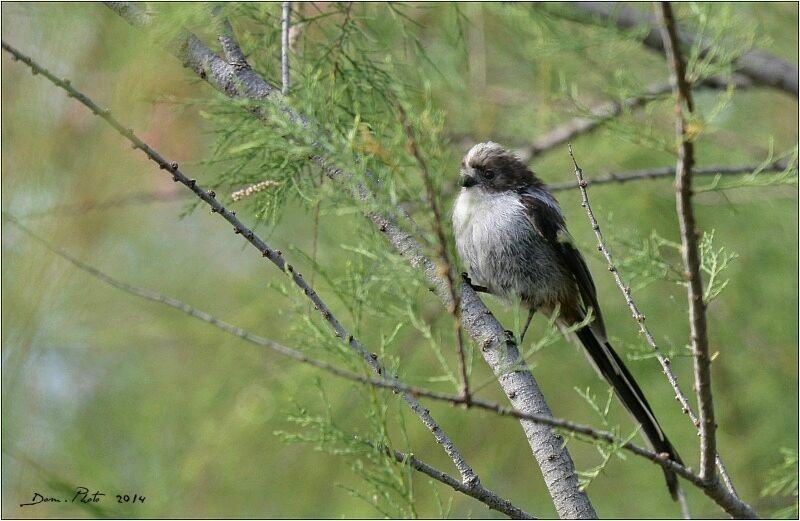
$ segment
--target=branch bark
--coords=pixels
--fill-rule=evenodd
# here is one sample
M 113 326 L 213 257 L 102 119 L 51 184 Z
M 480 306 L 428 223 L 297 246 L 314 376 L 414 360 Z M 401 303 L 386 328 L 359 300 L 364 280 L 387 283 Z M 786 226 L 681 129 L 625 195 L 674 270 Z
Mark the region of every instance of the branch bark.
M 590 109 L 591 117 L 576 117 L 540 136 L 532 143 L 515 151 L 517 156 L 526 163 L 560 145 L 570 142 L 579 136 L 590 133 L 614 118 L 620 116 L 624 111 L 639 108 L 662 95 L 671 92 L 671 85 L 667 83 L 649 85 L 643 95 L 629 97 L 621 101 L 611 101 L 599 104 Z M 711 78 L 697 85 L 709 88 L 722 89 L 727 88 L 729 84 L 741 88 L 751 86 L 753 82 L 746 77 L 736 74 L 728 82 L 721 78 Z
M 210 314 L 179 300 L 142 288 L 125 283 L 76 258 L 53 245 L 29 229 L 10 214 L 3 212 L 3 217 L 19 229 L 56 255 L 71 263 L 77 268 L 121 291 L 143 299 L 173 308 L 201 321 L 212 325 L 230 334 L 260 347 L 269 349 L 281 355 L 312 366 L 348 380 L 393 390 L 395 392 L 416 392 L 415 388 L 402 384 L 399 380 L 383 375 L 383 379 L 377 379 L 344 370 L 320 360 L 312 358 L 302 352 L 250 332 L 221 320 Z M 416 470 L 452 488 L 485 504 L 490 508 L 503 513 L 514 519 L 535 519 L 532 515 L 517 507 L 507 500 L 479 483 L 474 486 L 465 485 L 444 472 L 433 467 L 418 459 L 412 454 L 407 454 L 385 447 L 384 452 L 401 463 L 406 463 Z
M 484 358 L 498 377 L 499 383 L 517 409 L 547 415 L 551 415 L 541 391 L 529 370 L 525 366 L 515 345 L 506 345 L 504 329 L 468 285 L 462 285 L 462 321 L 465 329 L 481 348 Z M 559 516 L 563 518 L 593 518 L 597 515 L 586 494 L 580 489 L 574 465 L 561 437 L 546 426 L 521 421 L 526 436 L 539 465 Z M 275 102 L 291 123 L 304 126 L 308 124 L 306 120 L 287 106 L 277 90 L 252 71 L 240 74 L 213 53 L 193 35 L 183 32 L 180 45 L 173 51 L 179 59 L 217 89 L 232 97 L 246 97 L 257 100 L 267 100 Z M 451 305 L 444 282 L 431 261 L 423 255 L 421 246 L 391 218 L 373 213 L 366 215 L 387 238 L 394 249 L 407 257 L 412 265 L 423 270 L 446 306 Z M 112 9 L 136 26 L 138 19 L 110 4 Z M 370 191 L 362 185 L 355 196 L 363 200 L 370 197 Z M 313 158 L 327 171 L 341 172 L 333 167 L 327 166 L 322 158 Z M 415 225 L 408 219 L 409 226 Z
M 240 234 L 267 259 L 283 272 L 288 274 L 292 281 L 312 303 L 314 307 L 333 330 L 336 336 L 346 342 L 352 351 L 361 357 L 377 374 L 381 375 L 386 371 L 376 356 L 372 355 L 358 340 L 345 329 L 319 295 L 287 261 L 281 252 L 272 248 L 237 218 L 235 213 L 227 209 L 217 200 L 215 192 L 203 190 L 194 179 L 190 179 L 179 168 L 177 163 L 168 161 L 146 143 L 136 136 L 132 129 L 126 128 L 113 117 L 108 109 L 102 109 L 87 96 L 74 88 L 68 80 L 61 80 L 26 56 L 3 41 L 1 46 L 15 59 L 27 64 L 35 74 L 41 74 L 104 120 L 126 139 L 130 141 L 135 149 L 140 149 L 163 170 L 167 171 L 175 181 L 184 185 L 211 208 L 211 214 L 216 213 L 232 225 L 236 234 Z M 405 392 L 402 397 L 409 407 L 413 410 L 443 448 L 459 471 L 465 485 L 472 486 L 479 483 L 479 478 L 460 453 L 458 449 L 425 408 L 409 393 Z
M 689 416 L 694 425 L 698 427 L 699 423 L 686 396 L 681 389 L 671 368 L 671 361 L 662 355 L 653 336 L 645 324 L 645 316 L 639 309 L 632 297 L 630 288 L 624 283 L 608 249 L 601 230 L 592 209 L 586 188 L 587 182 L 583 176 L 583 172 L 575 159 L 570 144 L 569 151 L 575 170 L 575 174 L 581 194 L 581 205 L 585 208 L 590 224 L 598 241 L 598 248 L 608 263 L 608 269 L 613 275 L 616 283 L 623 295 L 635 321 L 649 346 L 653 349 L 667 379 L 675 392 L 675 396 L 681 405 L 683 413 Z M 746 518 L 758 517 L 755 511 L 738 497 L 723 462 L 717 453 L 716 461 L 728 490 L 718 487 L 703 480 L 695 483 L 730 514 L 735 517 Z
M 281 27 L 281 69 L 282 87 L 281 91 L 284 96 L 288 94 L 290 87 L 290 65 L 289 61 L 290 43 L 290 31 L 291 1 L 285 0 L 282 2 Z
M 209 324 L 227 333 L 257 346 L 269 349 L 281 355 L 311 366 L 343 379 L 399 393 L 404 392 L 457 405 L 465 403 L 463 397 L 403 384 L 398 378 L 383 374 L 378 377 L 371 377 L 341 369 L 326 362 L 310 357 L 302 352 L 250 332 L 219 319 L 182 301 L 143 288 L 132 286 L 113 277 L 57 248 L 19 222 L 13 215 L 3 212 L 3 216 L 15 226 L 54 254 L 66 260 L 80 270 L 125 293 L 178 310 L 193 318 Z M 668 468 L 674 468 L 679 475 L 699 486 L 703 484 L 702 479 L 690 469 L 665 458 L 653 451 L 623 440 L 613 433 L 563 419 L 527 413 L 482 400 L 474 400 L 475 407 L 503 416 L 521 419 L 554 427 L 591 439 L 618 446 L 636 455 Z M 469 489 L 481 496 L 488 494 L 495 496 L 491 501 L 496 504 L 506 501 L 479 485 Z M 503 511 L 512 517 L 529 515 L 514 507 L 505 506 Z M 468 490 L 465 485 L 460 484 L 458 491 Z M 456 481 L 443 473 L 437 472 L 451 480 Z
M 758 50 L 751 50 L 738 58 L 734 63 L 735 71 L 751 79 L 755 84 L 771 87 L 798 97 L 798 68 L 782 59 Z M 660 34 L 657 21 L 653 16 L 645 12 L 605 2 L 577 2 L 572 4 L 574 8 L 579 9 L 603 20 L 612 21 L 621 29 L 629 29 L 646 25 L 650 29 L 643 41 L 643 45 L 666 55 L 666 45 Z M 698 43 L 697 37 L 689 32 L 680 30 L 676 28 L 676 37 L 690 46 Z M 706 56 L 710 50 L 704 47 L 701 51 L 701 56 Z
M 703 285 L 701 277 L 701 264 L 698 244 L 699 232 L 697 228 L 692 203 L 692 169 L 694 162 L 694 148 L 686 128 L 685 109 L 691 115 L 694 107 L 690 89 L 686 80 L 684 62 L 681 54 L 680 43 L 671 6 L 668 2 L 660 2 L 657 7 L 662 22 L 661 31 L 665 50 L 671 72 L 671 81 L 676 102 L 676 138 L 678 149 L 678 160 L 676 168 L 676 199 L 682 246 L 681 252 L 688 284 L 688 294 L 692 349 L 694 354 L 694 371 L 699 413 L 701 450 L 700 457 L 701 476 L 711 484 L 717 479 L 715 470 L 716 439 L 710 364 Z
M 782 172 L 790 168 L 787 162 L 777 161 L 767 165 L 719 166 L 696 168 L 692 172 L 692 176 L 725 176 L 747 174 L 755 172 L 765 173 Z M 675 177 L 675 167 L 662 167 L 653 169 L 639 170 L 607 175 L 584 180 L 588 186 L 615 183 L 623 183 L 631 181 L 669 177 Z M 561 191 L 579 187 L 578 181 L 568 181 L 570 182 L 555 183 L 547 185 L 547 189 L 551 191 Z

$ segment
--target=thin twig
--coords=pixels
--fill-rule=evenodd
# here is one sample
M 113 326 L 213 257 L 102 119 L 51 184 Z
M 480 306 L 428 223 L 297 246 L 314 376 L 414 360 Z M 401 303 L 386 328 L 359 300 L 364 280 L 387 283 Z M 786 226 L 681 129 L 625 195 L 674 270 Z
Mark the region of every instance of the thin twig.
M 223 331 L 260 347 L 264 347 L 284 356 L 327 372 L 335 376 L 351 381 L 393 391 L 394 393 L 404 392 L 457 405 L 465 403 L 462 397 L 404 384 L 396 377 L 392 377 L 382 374 L 378 377 L 372 377 L 341 369 L 326 362 L 310 357 L 299 351 L 274 341 L 249 332 L 181 301 L 152 291 L 125 283 L 85 263 L 56 247 L 18 221 L 13 215 L 3 212 L 4 217 L 22 231 L 56 255 L 66 260 L 82 271 L 124 292 L 180 311 L 191 317 L 214 326 Z M 606 443 L 619 446 L 637 455 L 670 468 L 672 462 L 658 453 L 629 442 L 625 442 L 611 432 L 598 430 L 590 426 L 576 423 L 564 419 L 526 413 L 491 402 L 475 399 L 473 403 L 477 408 L 492 412 L 500 416 L 514 417 L 548 425 Z M 690 469 L 675 462 L 675 467 L 682 477 L 696 484 L 702 483 L 701 478 Z
M 267 348 L 279 354 L 351 381 L 390 390 L 396 393 L 408 393 L 454 404 L 464 404 L 463 397 L 429 390 L 404 384 L 398 378 L 380 374 L 378 378 L 351 372 L 308 356 L 303 353 L 230 324 L 176 299 L 125 283 L 85 263 L 56 247 L 18 221 L 13 215 L 3 212 L 4 218 L 56 255 L 66 260 L 79 269 L 122 291 L 138 297 L 182 311 L 191 317 L 212 325 L 225 332 L 261 347 Z M 490 402 L 475 399 L 472 404 L 477 408 L 493 412 L 499 415 L 521 419 L 555 427 L 621 448 L 670 469 L 699 487 L 707 484 L 690 469 L 671 460 L 653 451 L 623 440 L 612 433 L 559 418 L 525 413 Z M 514 518 L 532 517 L 495 493 L 486 489 L 479 483 L 472 487 L 458 482 L 440 471 L 432 468 L 417 460 L 420 466 L 412 465 L 415 469 L 427 474 L 459 491 L 486 503 L 489 507 L 505 513 Z
M 703 287 L 701 275 L 701 263 L 698 244 L 699 233 L 696 224 L 692 203 L 692 169 L 694 162 L 693 144 L 688 134 L 684 109 L 691 115 L 694 106 L 690 89 L 686 79 L 686 72 L 671 6 L 668 2 L 661 2 L 656 5 L 662 21 L 661 30 L 665 51 L 670 68 L 673 93 L 676 99 L 676 137 L 678 149 L 678 159 L 675 176 L 676 182 L 676 203 L 682 243 L 681 253 L 688 284 L 687 288 L 691 334 L 691 341 L 694 357 L 694 371 L 700 426 L 700 458 L 701 476 L 712 484 L 717 479 L 715 466 L 716 444 L 716 430 L 711 383 L 710 359 Z
M 576 176 L 582 199 L 581 206 L 585 208 L 590 224 L 598 241 L 598 250 L 602 253 L 608 264 L 608 269 L 613 275 L 616 283 L 623 295 L 641 332 L 644 336 L 649 346 L 653 349 L 665 375 L 675 393 L 676 398 L 682 406 L 683 413 L 688 415 L 696 427 L 699 423 L 686 396 L 681 389 L 670 365 L 671 361 L 662 355 L 653 336 L 645 324 L 645 315 L 641 312 L 633 299 L 630 287 L 625 284 L 618 270 L 608 249 L 601 230 L 590 204 L 586 188 L 587 182 L 583 176 L 583 172 L 577 163 L 570 144 L 568 150 L 574 166 Z M 757 516 L 750 506 L 742 501 L 736 494 L 732 485 L 726 489 L 701 480 L 698 485 L 713 499 L 729 513 L 735 517 L 753 518 Z M 717 454 L 717 462 L 720 468 L 720 472 L 728 483 L 730 480 L 721 459 Z
M 61 80 L 3 41 L 1 47 L 14 57 L 29 66 L 34 74 L 41 74 L 91 110 L 110 125 L 136 148 L 140 149 L 163 170 L 167 171 L 175 182 L 180 182 L 211 207 L 211 212 L 218 214 L 232 225 L 236 234 L 240 234 L 266 258 L 282 271 L 288 273 L 294 283 L 307 297 L 313 303 L 315 308 L 334 331 L 336 336 L 346 341 L 351 349 L 363 358 L 368 365 L 378 374 L 382 374 L 385 370 L 382 364 L 356 339 L 343 326 L 315 291 L 284 257 L 280 250 L 274 250 L 236 217 L 235 213 L 225 208 L 217 201 L 215 192 L 202 189 L 195 180 L 188 177 L 180 170 L 177 163 L 168 161 L 146 143 L 136 136 L 132 129 L 126 128 L 117 121 L 108 109 L 102 109 L 88 97 L 71 86 L 69 80 Z M 469 485 L 479 481 L 478 477 L 464 459 L 455 445 L 431 416 L 429 410 L 422 407 L 410 393 L 404 393 L 403 398 L 431 432 L 436 440 L 445 450 L 461 474 L 465 484 Z
M 282 28 L 281 33 L 281 55 L 282 89 L 281 91 L 284 96 L 288 94 L 290 87 L 290 70 L 289 63 L 290 41 L 290 25 L 291 5 L 291 1 L 283 1 L 282 5 L 281 24 Z
M 428 465 L 419 459 L 413 454 L 405 454 L 399 451 L 393 450 L 387 448 L 387 454 L 392 457 L 397 461 L 404 464 L 409 464 L 412 468 L 437 480 L 449 486 L 455 490 L 471 497 L 487 505 L 491 509 L 504 513 L 513 519 L 537 519 L 514 505 L 495 493 L 485 488 L 481 485 L 474 487 L 469 487 L 448 475 Z
M 790 167 L 785 161 L 779 160 L 766 165 L 720 166 L 713 166 L 693 169 L 693 176 L 725 176 L 747 174 L 755 172 L 763 173 L 782 172 Z M 587 186 L 611 183 L 623 183 L 631 181 L 669 177 L 674 177 L 675 173 L 674 166 L 624 172 L 617 174 L 613 173 L 598 177 L 585 179 Z M 561 191 L 579 187 L 577 180 L 558 183 L 548 184 L 547 189 L 551 191 Z
M 683 413 L 687 415 L 695 427 L 699 426 L 699 421 L 688 400 L 679 385 L 676 377 L 671 368 L 670 359 L 662 355 L 653 336 L 645 324 L 645 316 L 639 309 L 632 296 L 631 288 L 625 284 L 613 260 L 591 206 L 588 197 L 587 187 L 590 181 L 584 179 L 582 170 L 578 165 L 572 152 L 571 143 L 568 148 L 575 169 L 576 185 L 580 188 L 582 200 L 581 204 L 586 210 L 590 224 L 598 241 L 598 249 L 607 261 L 609 270 L 613 275 L 616 283 L 623 295 L 634 319 L 637 323 L 640 331 L 644 336 L 648 344 L 654 351 L 664 374 L 675 392 L 675 396 L 681 406 Z M 736 495 L 734 487 L 720 456 L 717 453 L 716 460 L 721 474 L 731 492 Z
M 249 332 L 181 301 L 152 291 L 125 283 L 74 257 L 63 250 L 54 246 L 21 223 L 13 215 L 3 212 L 3 217 L 27 235 L 41 244 L 51 252 L 71 263 L 77 268 L 102 281 L 126 293 L 173 308 L 201 321 L 212 325 L 225 332 L 258 346 L 269 349 L 281 355 L 322 370 L 341 378 L 398 392 L 410 392 L 424 395 L 425 390 L 405 385 L 396 378 L 383 375 L 380 379 L 359 374 L 344 370 L 320 360 L 308 356 L 302 352 L 274 341 Z M 410 455 L 409 464 L 417 470 L 453 488 L 486 504 L 491 508 L 502 512 L 513 518 L 534 518 L 507 500 L 479 484 L 474 487 L 466 486 L 443 472 L 430 466 Z M 459 397 L 442 395 L 436 399 L 450 398 L 451 403 Z M 396 452 L 404 456 L 397 461 L 406 462 L 406 455 Z
M 533 159 L 565 143 L 573 141 L 576 137 L 590 133 L 609 121 L 623 114 L 623 112 L 639 108 L 671 91 L 670 82 L 650 85 L 643 94 L 627 98 L 621 101 L 609 101 L 592 107 L 589 111 L 590 115 L 586 117 L 576 117 L 558 126 L 539 137 L 532 143 L 515 151 L 516 155 L 524 162 L 528 163 Z M 730 85 L 740 88 L 752 86 L 752 81 L 741 75 L 735 74 L 728 80 L 714 77 L 698 83 L 698 87 L 717 88 L 726 88 Z
M 433 224 L 438 243 L 438 254 L 442 263 L 441 271 L 447 283 L 447 287 L 451 301 L 448 307 L 448 312 L 452 315 L 454 323 L 454 329 L 461 381 L 460 393 L 468 407 L 471 399 L 465 356 L 460 312 L 461 304 L 456 285 L 455 274 L 450 257 L 448 243 L 442 222 L 441 212 L 432 179 L 425 159 L 421 153 L 412 127 L 402 106 L 398 102 L 397 109 L 408 140 L 408 148 L 418 163 L 425 188 L 429 206 L 433 215 Z
M 120 208 L 131 205 L 156 203 L 161 202 L 172 202 L 187 198 L 188 194 L 183 191 L 162 192 L 150 191 L 143 191 L 135 193 L 117 196 L 102 200 L 86 200 L 82 202 L 61 204 L 44 209 L 23 213 L 18 216 L 24 219 L 37 219 L 51 217 L 77 217 L 93 211 L 100 211 Z
M 481 354 L 496 376 L 502 389 L 518 410 L 535 414 L 552 415 L 542 392 L 532 374 L 520 360 L 520 355 L 516 345 L 507 341 L 504 328 L 488 309 L 471 287 L 462 284 L 462 322 L 465 330 L 481 348 Z M 559 517 L 588 518 L 597 516 L 587 495 L 580 487 L 571 456 L 561 437 L 549 427 L 530 421 L 520 420 L 532 453 L 542 471 L 543 477 Z M 198 75 L 216 89 L 233 98 L 243 97 L 256 101 L 265 100 L 275 105 L 291 124 L 301 128 L 309 128 L 309 121 L 286 104 L 278 90 L 252 71 L 248 74 L 239 74 L 228 64 L 216 56 L 194 35 L 184 32 L 181 39 L 183 45 L 166 47 Z M 416 223 L 400 208 L 393 216 L 365 210 L 366 215 L 398 254 L 405 257 L 410 265 L 422 271 L 443 303 L 448 306 L 450 300 L 444 280 L 433 262 L 425 256 L 419 243 L 407 230 L 416 228 Z M 358 181 L 356 175 L 329 164 L 322 155 L 316 155 L 312 159 L 330 177 L 351 191 L 353 198 L 362 202 L 364 208 L 372 208 L 375 196 L 371 189 Z M 134 25 L 141 25 L 138 18 L 112 4 L 108 6 Z M 258 117 L 264 117 L 261 112 L 251 112 Z M 321 149 L 318 154 L 326 154 Z

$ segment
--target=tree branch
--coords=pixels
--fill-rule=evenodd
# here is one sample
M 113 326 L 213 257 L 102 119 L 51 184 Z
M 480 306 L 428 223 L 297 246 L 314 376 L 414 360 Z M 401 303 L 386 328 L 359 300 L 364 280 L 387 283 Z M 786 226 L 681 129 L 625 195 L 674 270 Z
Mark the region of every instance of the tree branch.
M 782 59 L 758 50 L 751 50 L 738 58 L 733 64 L 735 71 L 751 79 L 755 84 L 771 87 L 798 97 L 798 68 Z M 666 45 L 659 32 L 657 20 L 647 13 L 635 9 L 619 6 L 612 2 L 574 2 L 572 6 L 603 20 L 612 21 L 621 29 L 628 29 L 647 25 L 650 29 L 643 41 L 643 45 L 666 55 Z M 697 37 L 690 33 L 676 28 L 676 37 L 690 46 L 699 43 Z M 703 47 L 700 51 L 700 57 L 708 56 L 709 48 Z
M 667 83 L 649 85 L 644 94 L 627 98 L 621 101 L 611 101 L 599 104 L 590 109 L 590 117 L 576 117 L 565 123 L 556 127 L 538 138 L 532 143 L 515 151 L 516 155 L 525 163 L 529 163 L 532 159 L 565 143 L 570 142 L 579 136 L 590 133 L 609 121 L 621 115 L 624 111 L 639 108 L 671 91 L 671 84 Z M 729 84 L 741 88 L 752 85 L 752 81 L 741 75 L 736 74 L 728 82 L 722 78 L 711 78 L 702 82 L 698 86 L 710 88 L 727 88 Z
M 445 279 L 449 296 L 451 302 L 448 309 L 454 320 L 454 330 L 461 381 L 460 393 L 468 407 L 470 400 L 469 383 L 465 359 L 460 311 L 461 304 L 456 285 L 455 271 L 450 258 L 447 240 L 442 223 L 442 218 L 431 176 L 425 160 L 420 151 L 411 125 L 401 104 L 397 103 L 397 108 L 408 139 L 408 147 L 418 164 L 425 188 L 429 206 L 433 215 L 433 225 L 437 238 L 439 249 L 438 253 L 442 264 L 441 274 Z
M 655 353 L 664 374 L 675 392 L 675 396 L 681 405 L 683 413 L 688 415 L 695 426 L 699 425 L 698 421 L 687 398 L 681 389 L 670 365 L 671 361 L 662 355 L 653 336 L 645 324 L 645 315 L 641 313 L 632 296 L 630 287 L 625 284 L 614 263 L 590 204 L 586 188 L 588 183 L 583 177 L 582 169 L 578 165 L 572 151 L 572 146 L 568 145 L 569 153 L 575 168 L 575 173 L 582 200 L 581 204 L 585 209 L 591 226 L 598 241 L 598 248 L 608 263 L 608 269 L 613 275 L 616 283 L 623 295 L 633 316 L 646 340 Z M 696 484 L 729 513 L 735 517 L 752 518 L 757 516 L 750 506 L 742 501 L 737 495 L 720 457 L 716 453 L 716 462 L 728 486 L 727 490 L 723 489 L 724 493 L 718 489 L 714 483 L 709 483 L 703 480 Z
M 676 139 L 678 146 L 678 160 L 675 174 L 677 211 L 680 227 L 682 246 L 681 252 L 688 285 L 688 293 L 692 348 L 694 355 L 695 388 L 697 393 L 700 426 L 700 456 L 701 476 L 709 482 L 717 480 L 714 463 L 716 451 L 715 423 L 711 382 L 710 360 L 707 331 L 703 285 L 701 277 L 701 264 L 698 245 L 698 232 L 691 200 L 692 192 L 692 169 L 694 162 L 693 144 L 687 132 L 684 111 L 693 112 L 693 100 L 685 75 L 685 69 L 671 5 L 667 2 L 660 2 L 658 8 L 662 23 L 662 35 L 665 51 L 671 71 L 671 80 L 676 101 Z
M 291 2 L 287 0 L 282 1 L 281 27 L 281 69 L 282 87 L 281 91 L 284 96 L 288 94 L 290 87 L 290 70 L 289 63 L 290 41 L 290 26 Z
M 217 318 L 182 301 L 142 288 L 125 283 L 74 257 L 53 245 L 21 223 L 13 215 L 3 212 L 3 217 L 54 254 L 71 263 L 77 268 L 115 288 L 134 296 L 178 310 L 193 318 L 209 324 L 227 333 L 257 346 L 269 349 L 280 355 L 311 366 L 343 379 L 399 393 L 406 392 L 411 394 L 457 405 L 465 403 L 463 397 L 430 390 L 405 384 L 396 377 L 392 377 L 382 374 L 377 377 L 372 377 L 345 370 L 318 359 L 312 358 L 300 351 L 255 334 Z M 522 419 L 551 426 L 609 444 L 615 444 L 637 455 L 666 466 L 665 459 L 655 452 L 623 440 L 612 433 L 563 419 L 526 413 L 491 402 L 478 399 L 474 401 L 475 407 L 503 416 Z M 701 478 L 686 467 L 676 464 L 683 477 L 696 484 L 702 483 Z
M 369 366 L 378 374 L 384 373 L 385 369 L 375 356 L 371 355 L 344 327 L 333 314 L 324 302 L 299 273 L 295 271 L 292 265 L 287 263 L 282 253 L 269 247 L 263 240 L 241 222 L 233 212 L 223 207 L 217 200 L 215 192 L 202 189 L 195 180 L 187 177 L 178 167 L 177 163 L 168 161 L 135 135 L 132 129 L 127 129 L 114 118 L 109 110 L 102 109 L 89 98 L 71 86 L 69 80 L 61 80 L 3 41 L 2 48 L 31 68 L 32 72 L 41 74 L 104 120 L 137 148 L 142 150 L 150 159 L 172 175 L 173 181 L 182 183 L 199 198 L 211 207 L 211 212 L 218 214 L 232 225 L 236 234 L 240 234 L 266 258 L 282 271 L 288 273 L 293 282 L 313 304 L 315 308 L 334 331 L 336 336 L 346 341 L 352 351 L 360 355 Z M 479 481 L 478 477 L 464 459 L 457 448 L 432 417 L 429 410 L 422 407 L 410 393 L 404 393 L 403 398 L 409 406 L 419 417 L 451 459 L 461 474 L 465 484 L 469 486 Z
M 126 293 L 182 311 L 191 317 L 215 326 L 225 332 L 261 347 L 267 348 L 281 355 L 312 366 L 344 379 L 359 383 L 390 390 L 396 393 L 404 392 L 454 404 L 464 404 L 463 397 L 429 390 L 404 384 L 397 378 L 382 374 L 377 378 L 351 372 L 310 357 L 301 352 L 232 325 L 176 299 L 125 283 L 73 257 L 64 251 L 54 246 L 19 222 L 13 215 L 3 212 L 4 217 L 22 231 L 56 255 L 66 260 L 82 271 Z M 477 408 L 493 412 L 501 416 L 513 417 L 547 425 L 621 448 L 672 470 L 698 487 L 704 487 L 708 484 L 690 469 L 674 462 L 653 451 L 623 440 L 612 433 L 562 419 L 526 413 L 481 400 L 474 400 L 473 405 Z M 450 486 L 456 490 L 487 504 L 490 508 L 503 512 L 513 518 L 530 518 L 530 515 L 481 485 L 469 487 L 416 459 L 412 467 Z M 387 454 L 401 462 L 414 457 L 383 447 Z M 729 497 L 714 491 L 710 495 L 714 500 L 718 494 L 721 500 L 730 501 Z M 736 510 L 737 504 L 733 503 L 731 509 Z
M 695 168 L 692 172 L 693 176 L 726 176 L 748 174 L 755 172 L 763 173 L 782 172 L 789 168 L 789 164 L 782 160 L 765 165 L 725 166 L 718 166 Z M 675 177 L 675 167 L 662 167 L 658 168 L 632 171 L 616 174 L 610 174 L 585 180 L 586 186 L 612 183 L 623 183 L 631 181 L 669 177 Z M 579 187 L 578 181 L 570 181 L 558 183 L 548 184 L 547 189 L 551 191 L 561 191 Z M 798 166 L 794 165 L 795 171 Z
M 216 6 L 212 11 L 212 16 L 218 20 L 218 27 L 219 33 L 218 38 L 226 60 L 230 64 L 235 67 L 241 69 L 248 69 L 250 66 L 239 44 L 234 35 L 233 29 L 228 18 L 220 18 L 221 6 Z
M 392 390 L 396 393 L 401 392 L 410 392 L 418 395 L 426 391 L 402 384 L 398 379 L 383 374 L 381 380 L 341 369 L 326 362 L 312 358 L 297 350 L 252 333 L 219 319 L 208 313 L 176 299 L 146 289 L 133 286 L 119 280 L 83 262 L 51 244 L 18 221 L 13 215 L 3 212 L 3 217 L 19 229 L 56 255 L 69 262 L 79 269 L 100 280 L 122 291 L 140 298 L 167 306 L 180 311 L 194 318 L 212 325 L 225 332 L 258 346 L 269 349 L 281 355 L 325 371 L 338 377 L 355 382 Z M 407 462 L 415 469 L 449 486 L 455 490 L 484 503 L 492 509 L 497 510 L 515 519 L 534 519 L 534 517 L 479 483 L 475 486 L 467 486 L 443 472 L 416 458 L 413 454 L 409 455 L 386 448 L 386 454 L 391 456 L 401 463 Z
M 540 389 L 532 375 L 521 362 L 516 345 L 506 345 L 504 329 L 468 285 L 462 285 L 462 322 L 465 329 L 481 348 L 484 358 L 498 378 L 500 385 L 519 410 L 536 414 L 551 415 Z M 580 488 L 572 460 L 560 437 L 548 427 L 521 421 L 528 442 L 539 465 L 559 516 L 577 518 L 597 517 L 586 494 Z M 246 96 L 258 100 L 266 99 L 276 104 L 289 121 L 298 126 L 307 127 L 307 121 L 287 106 L 274 88 L 256 74 L 237 77 L 228 65 L 214 55 L 195 36 L 184 33 L 185 44 L 178 47 L 176 54 L 180 59 L 214 87 L 232 97 Z M 423 270 L 439 298 L 448 306 L 450 302 L 443 279 L 439 275 L 433 263 L 423 255 L 420 245 L 391 218 L 371 212 L 366 215 L 384 235 L 398 253 L 405 256 L 413 266 Z M 312 158 L 334 179 L 343 172 L 326 164 L 320 156 Z M 374 197 L 366 186 L 359 185 L 353 195 L 364 202 Z M 413 220 L 403 217 L 410 227 L 414 227 Z

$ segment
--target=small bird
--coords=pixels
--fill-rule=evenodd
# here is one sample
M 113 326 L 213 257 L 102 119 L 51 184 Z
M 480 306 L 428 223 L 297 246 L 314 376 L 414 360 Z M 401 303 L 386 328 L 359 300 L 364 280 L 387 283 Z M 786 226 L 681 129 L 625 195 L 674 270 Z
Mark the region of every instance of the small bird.
M 672 461 L 683 463 L 660 426 L 642 391 L 620 358 L 609 344 L 592 277 L 582 255 L 576 248 L 568 231 L 558 202 L 545 188 L 543 183 L 514 155 L 492 141 L 473 146 L 462 160 L 460 172 L 461 189 L 453 209 L 453 223 L 458 254 L 470 273 L 466 280 L 477 290 L 492 294 L 509 303 L 521 302 L 530 311 L 520 336 L 521 343 L 536 311 L 555 318 L 562 330 L 589 321 L 574 333 L 598 372 L 609 382 L 623 404 L 641 426 L 646 439 L 658 453 L 666 453 Z M 677 476 L 664 468 L 668 488 L 674 500 L 678 498 Z

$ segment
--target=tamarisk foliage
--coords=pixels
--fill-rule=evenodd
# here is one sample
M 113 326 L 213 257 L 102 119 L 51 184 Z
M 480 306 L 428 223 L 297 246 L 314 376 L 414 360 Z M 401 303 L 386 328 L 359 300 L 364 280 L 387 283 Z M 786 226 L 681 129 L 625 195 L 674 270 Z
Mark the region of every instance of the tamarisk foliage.
M 699 293 L 708 323 L 708 357 L 716 428 L 716 455 L 706 447 L 701 474 L 684 267 L 673 190 L 676 156 L 674 104 L 667 58 L 650 50 L 650 33 L 661 36 L 651 6 L 624 6 L 600 18 L 568 4 L 467 4 L 425 5 L 283 2 L 211 5 L 130 4 L 3 8 L 10 21 L 3 37 L 133 127 L 138 139 L 179 163 L 228 212 L 301 273 L 352 338 L 338 338 L 290 276 L 256 262 L 243 236 L 193 200 L 176 195 L 168 175 L 159 175 L 67 97 L 4 57 L 4 209 L 46 237 L 48 243 L 120 276 L 128 287 L 157 287 L 162 302 L 196 302 L 210 322 L 243 324 L 234 331 L 292 346 L 293 362 L 241 345 L 201 325 L 84 282 L 4 221 L 4 420 L 4 449 L 25 456 L 14 459 L 12 495 L 38 488 L 25 469 L 42 467 L 60 484 L 94 475 L 105 490 L 121 485 L 120 461 L 148 498 L 142 505 L 111 507 L 102 514 L 120 517 L 379 515 L 388 517 L 677 516 L 656 467 L 674 465 L 640 445 L 635 427 L 551 321 L 537 316 L 523 346 L 501 330 L 519 331 L 521 312 L 461 288 L 448 218 L 460 156 L 474 142 L 491 139 L 527 152 L 530 166 L 554 189 L 592 270 L 614 344 L 620 347 L 687 466 L 676 466 L 693 516 L 787 514 L 796 502 L 796 482 L 787 478 L 797 457 L 779 450 L 796 438 L 796 361 L 791 273 L 796 256 L 797 135 L 791 117 L 797 101 L 765 76 L 751 77 L 747 56 L 791 56 L 786 6 L 673 5 L 680 50 L 695 110 L 684 113 L 684 139 L 694 146 L 693 184 Z M 539 471 L 517 421 L 531 434 L 554 428 L 552 454 L 571 454 L 568 487 L 579 499 L 555 497 L 550 470 Z M 403 401 L 405 393 L 414 398 L 464 456 L 459 469 Z M 530 368 L 554 413 L 536 414 L 525 408 L 530 395 L 507 391 Z M 202 44 L 237 72 L 221 84 L 215 70 L 174 59 L 184 54 Z M 483 320 L 499 335 L 459 342 L 456 336 Z M 493 371 L 480 358 L 487 353 L 520 353 Z M 39 506 L 38 516 L 92 513 L 52 504 Z M 251 77 L 267 86 L 260 96 L 242 96 L 241 81 Z M 380 375 L 368 370 L 353 341 L 380 363 Z M 577 179 L 566 148 L 570 141 L 585 178 Z M 393 249 L 387 231 L 406 238 L 412 249 Z M 580 203 L 590 197 L 593 223 L 588 226 Z M 618 24 L 619 10 L 643 26 Z

